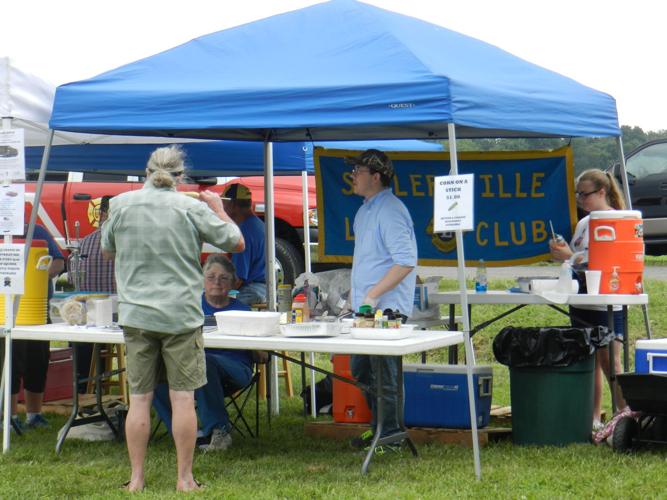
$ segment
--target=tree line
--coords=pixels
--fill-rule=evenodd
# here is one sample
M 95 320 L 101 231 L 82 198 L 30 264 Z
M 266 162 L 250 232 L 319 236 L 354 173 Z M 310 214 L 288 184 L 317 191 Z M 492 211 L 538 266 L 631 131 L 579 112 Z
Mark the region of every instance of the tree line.
M 604 138 L 575 138 L 569 139 L 547 138 L 487 139 L 462 139 L 457 142 L 457 146 L 460 151 L 513 151 L 557 149 L 571 143 L 573 148 L 574 167 L 576 174 L 591 168 L 606 169 L 619 161 L 616 138 L 612 137 Z M 641 144 L 656 139 L 667 138 L 667 130 L 653 131 L 644 131 L 639 127 L 625 126 L 621 126 L 623 147 L 626 155 Z M 442 141 L 443 145 L 447 149 L 447 141 Z

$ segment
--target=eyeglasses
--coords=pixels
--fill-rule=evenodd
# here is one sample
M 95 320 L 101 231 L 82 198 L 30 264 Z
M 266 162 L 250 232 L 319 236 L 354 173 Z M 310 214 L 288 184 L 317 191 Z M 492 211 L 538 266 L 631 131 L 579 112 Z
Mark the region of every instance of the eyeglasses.
M 601 188 L 593 191 L 587 192 L 575 192 L 576 197 L 582 199 L 586 198 L 591 195 L 600 191 L 602 189 Z
M 232 282 L 232 278 L 227 276 L 213 275 L 205 275 L 205 280 L 210 283 L 230 283 Z
M 366 171 L 367 172 L 370 174 L 374 173 L 371 169 L 365 166 L 355 166 L 352 170 L 352 175 L 356 175 L 355 176 L 362 172 Z

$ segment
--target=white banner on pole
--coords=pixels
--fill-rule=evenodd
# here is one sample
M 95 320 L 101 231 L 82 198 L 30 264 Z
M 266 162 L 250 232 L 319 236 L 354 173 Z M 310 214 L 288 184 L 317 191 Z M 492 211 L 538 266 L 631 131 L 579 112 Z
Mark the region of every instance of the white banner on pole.
M 473 194 L 474 178 L 473 174 L 440 176 L 435 177 L 433 233 L 445 232 L 458 230 L 467 231 L 473 230 L 474 224 L 474 198 Z
M 19 236 L 24 234 L 25 229 L 24 225 L 25 203 L 25 184 L 2 184 L 0 187 L 0 234 L 5 235 L 12 235 Z
M 0 244 L 0 289 L 3 294 L 22 295 L 24 292 L 24 270 L 25 258 L 24 260 L 25 244 Z
M 24 129 L 2 129 L 0 132 L 0 180 L 25 180 L 25 154 Z

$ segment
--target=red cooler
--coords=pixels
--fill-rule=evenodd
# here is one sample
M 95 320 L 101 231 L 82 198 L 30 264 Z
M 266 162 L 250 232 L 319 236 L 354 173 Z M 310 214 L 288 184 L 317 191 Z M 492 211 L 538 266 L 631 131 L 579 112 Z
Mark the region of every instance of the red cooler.
M 361 390 L 354 385 L 333 378 L 333 418 L 336 423 L 367 423 L 371 421 L 371 413 L 365 398 Z M 334 373 L 347 378 L 352 378 L 350 367 L 350 355 L 333 355 L 333 361 Z
M 602 271 L 599 294 L 638 294 L 643 293 L 644 245 L 643 236 L 643 222 L 641 212 L 630 210 L 615 210 L 611 211 L 594 211 L 590 213 L 589 234 L 589 256 L 588 269 Z

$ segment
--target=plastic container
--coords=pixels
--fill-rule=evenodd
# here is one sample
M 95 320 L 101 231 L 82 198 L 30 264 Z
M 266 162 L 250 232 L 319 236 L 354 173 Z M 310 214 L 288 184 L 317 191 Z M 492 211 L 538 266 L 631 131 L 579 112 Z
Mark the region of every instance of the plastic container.
M 667 374 L 667 339 L 664 338 L 660 339 L 652 339 L 648 340 L 644 339 L 636 341 L 635 360 L 635 372 L 646 374 L 658 374 L 663 375 Z
M 214 313 L 219 332 L 226 335 L 245 336 L 271 336 L 279 333 L 279 328 L 280 312 L 254 311 L 223 311 Z
M 341 330 L 341 326 L 340 322 L 336 321 L 334 322 L 317 322 L 295 323 L 280 325 L 281 334 L 286 337 L 331 337 L 339 335 Z
M 298 293 L 294 298 L 292 304 L 292 323 L 301 323 L 310 321 L 310 309 L 307 302 L 306 295 L 303 293 Z
M 24 287 L 24 293 L 21 298 L 16 321 L 16 325 L 41 325 L 47 323 L 48 285 L 48 265 L 50 261 L 46 240 L 33 240 L 28 256 L 26 267 Z M 4 318 L 5 310 L 5 302 L 3 298 L 0 302 L 0 317 Z M 12 243 L 24 243 L 24 239 L 14 239 Z
M 367 423 L 371 421 L 372 415 L 366 400 L 360 389 L 354 385 L 334 378 L 333 381 L 333 410 L 332 412 L 334 421 L 338 423 Z M 335 374 L 347 378 L 353 378 L 351 373 L 350 364 L 350 355 L 343 355 L 337 354 L 333 356 L 333 366 Z
M 510 367 L 510 382 L 512 417 L 512 436 L 514 444 L 523 445 L 556 445 L 561 446 L 573 443 L 590 443 L 592 427 L 594 367 L 594 355 L 587 359 L 564 367 L 547 366 L 525 367 Z
M 486 265 L 483 259 L 480 259 L 479 264 L 476 271 L 475 284 L 475 291 L 478 293 L 483 293 L 487 292 L 488 285 L 487 276 L 487 272 Z
M 594 211 L 590 213 L 589 232 L 588 269 L 602 271 L 599 294 L 606 294 L 615 293 L 622 294 L 638 294 L 643 292 L 644 247 L 643 234 L 643 222 L 641 212 L 629 210 L 614 210 L 612 211 Z
M 466 365 L 408 364 L 403 366 L 405 395 L 404 416 L 406 426 L 412 426 L 471 429 Z M 478 428 L 484 427 L 489 424 L 492 398 L 493 375 L 491 366 L 478 365 L 473 367 L 474 394 Z
M 292 285 L 288 284 L 280 284 L 278 287 L 277 300 L 278 298 L 278 311 L 282 313 L 290 312 L 292 304 Z

